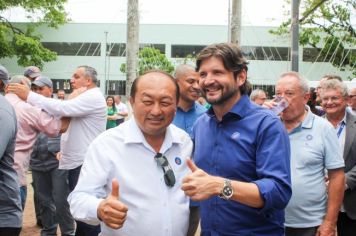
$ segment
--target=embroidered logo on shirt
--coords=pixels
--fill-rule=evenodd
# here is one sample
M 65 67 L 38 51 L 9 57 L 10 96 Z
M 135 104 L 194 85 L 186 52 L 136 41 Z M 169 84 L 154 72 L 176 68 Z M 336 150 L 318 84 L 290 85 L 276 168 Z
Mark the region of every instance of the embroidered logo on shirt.
M 176 157 L 175 159 L 175 163 L 178 165 L 181 165 L 182 161 L 180 157 Z
M 231 136 L 232 139 L 234 140 L 238 140 L 240 136 L 240 133 L 238 132 L 234 132 Z
M 306 136 L 307 141 L 308 140 L 312 140 L 313 138 L 313 136 L 309 134 L 309 135 Z

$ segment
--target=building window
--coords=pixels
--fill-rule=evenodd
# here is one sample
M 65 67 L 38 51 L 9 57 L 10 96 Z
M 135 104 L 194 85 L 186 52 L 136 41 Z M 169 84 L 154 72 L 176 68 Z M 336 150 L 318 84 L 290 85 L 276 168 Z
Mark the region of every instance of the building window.
M 165 54 L 165 44 L 140 44 L 139 47 L 141 49 L 147 47 L 149 47 L 157 49 L 163 54 Z
M 63 89 L 66 93 L 71 93 L 72 89 L 71 91 L 70 80 L 60 79 L 51 79 L 53 84 L 53 92 L 56 93 L 59 89 Z
M 65 56 L 100 56 L 101 54 L 101 44 L 99 43 L 82 43 L 74 42 L 76 43 L 70 42 L 42 42 L 42 45 L 46 48 L 57 53 L 58 55 Z
M 334 56 L 335 56 L 334 52 L 330 52 L 328 56 L 322 55 L 320 53 L 321 48 L 317 49 L 318 48 L 303 48 L 303 61 L 310 62 L 327 62 L 332 61 Z M 342 59 L 343 61 L 348 59 L 351 60 L 352 60 L 352 58 L 356 57 L 356 49 L 344 49 L 343 53 L 342 54 Z
M 126 44 L 124 43 L 109 43 L 111 44 L 107 44 L 107 55 L 112 56 L 125 57 L 126 55 Z M 160 50 L 161 53 L 165 54 L 165 44 L 140 44 L 139 47 L 139 49 L 141 49 L 145 47 L 151 47 Z
M 190 55 L 191 56 L 195 56 L 207 45 L 172 45 L 171 50 L 171 57 L 174 58 L 185 58 Z
M 289 61 L 290 59 L 289 55 L 290 55 L 288 47 L 260 47 L 248 46 L 244 46 L 242 47 L 243 55 L 249 60 L 261 60 L 282 61 Z
M 125 57 L 126 55 L 126 44 L 124 43 L 109 43 L 111 44 L 107 44 L 107 54 L 108 56 Z
M 107 94 L 110 95 L 126 95 L 126 81 L 124 80 L 108 80 L 110 81 L 106 81 Z

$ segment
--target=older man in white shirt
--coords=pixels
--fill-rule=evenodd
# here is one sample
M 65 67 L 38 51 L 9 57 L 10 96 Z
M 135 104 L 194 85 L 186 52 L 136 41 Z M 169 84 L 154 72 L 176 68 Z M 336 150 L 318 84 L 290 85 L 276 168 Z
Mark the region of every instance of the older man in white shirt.
M 105 99 L 100 90 L 96 85 L 97 81 L 97 73 L 95 69 L 89 66 L 79 66 L 75 71 L 70 81 L 75 94 L 78 91 L 82 92 L 75 97 L 64 101 L 51 98 L 47 98 L 41 95 L 31 92 L 27 88 L 20 84 L 13 84 L 9 86 L 9 90 L 15 93 L 21 98 L 31 104 L 39 107 L 51 114 L 63 117 L 72 117 L 67 132 L 63 133 L 61 139 L 61 157 L 59 163 L 59 169 L 63 169 L 68 170 L 69 188 L 73 190 L 77 182 L 82 164 L 84 160 L 84 156 L 90 143 L 101 133 L 106 130 L 106 117 L 107 111 Z M 91 235 L 97 235 L 99 228 L 91 229 L 94 227 L 83 225 L 78 221 L 77 228 L 77 234 L 80 233 Z
M 180 188 L 182 179 L 189 171 L 184 160 L 192 154 L 192 143 L 190 137 L 182 130 L 171 124 L 176 110 L 179 92 L 173 77 L 161 71 L 151 71 L 136 79 L 132 86 L 130 102 L 133 108 L 134 118 L 116 128 L 109 130 L 98 137 L 89 147 L 78 184 L 69 197 L 72 214 L 77 219 L 93 224 L 101 224 L 101 235 L 134 236 L 140 235 L 153 236 L 185 236 L 188 228 L 189 210 L 189 200 Z

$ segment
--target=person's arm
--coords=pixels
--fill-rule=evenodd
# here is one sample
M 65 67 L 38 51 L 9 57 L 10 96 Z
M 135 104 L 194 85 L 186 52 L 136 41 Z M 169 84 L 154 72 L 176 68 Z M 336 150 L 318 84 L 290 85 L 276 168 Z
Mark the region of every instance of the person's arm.
M 41 95 L 31 92 L 28 97 L 27 102 L 31 104 L 39 107 L 51 114 L 62 117 L 82 117 L 97 111 L 99 109 L 101 109 L 101 104 L 100 97 L 90 94 L 89 90 L 72 99 L 63 101 L 57 99 L 47 98 Z
M 318 229 L 317 235 L 335 235 L 336 229 L 336 224 L 340 207 L 342 203 L 344 194 L 345 179 L 344 170 L 343 168 L 338 168 L 340 169 L 328 170 L 328 194 L 327 211 L 325 216 L 323 222 Z
M 101 142 L 96 138 L 90 145 L 86 154 L 85 159 L 78 182 L 75 188 L 68 197 L 71 212 L 74 218 L 89 224 L 96 225 L 102 221 L 110 227 L 117 228 L 125 222 L 127 208 L 123 203 L 118 200 L 112 199 L 118 195 L 118 189 L 112 189 L 112 177 L 109 175 L 115 171 L 110 169 L 115 167 L 109 159 L 110 154 L 106 153 L 105 142 Z M 102 214 L 102 213 L 106 207 L 106 213 Z M 112 213 L 111 217 L 107 216 L 107 214 Z M 111 218 L 117 218 L 115 220 Z
M 126 105 L 127 104 L 122 104 L 121 107 L 122 108 L 121 111 L 118 110 L 117 114 L 121 116 L 125 116 L 124 117 L 128 116 L 128 109 Z
M 323 139 L 324 153 L 324 163 L 325 167 L 328 171 L 327 181 L 328 189 L 328 195 L 327 210 L 326 214 L 322 223 L 318 229 L 317 235 L 335 235 L 336 229 L 336 223 L 341 204 L 342 204 L 345 188 L 344 161 L 341 154 L 341 149 L 339 143 L 334 141 L 338 139 L 335 129 L 329 124 L 323 128 L 320 134 Z
M 61 123 L 60 119 L 48 114 L 48 113 L 38 108 L 27 104 L 28 106 L 24 109 L 28 110 L 26 112 L 26 120 L 29 124 L 31 126 L 35 129 L 39 131 L 44 133 L 50 137 L 55 137 L 59 134 L 61 127 Z
M 222 189 L 224 185 L 224 179 L 220 177 L 214 176 L 208 174 L 204 171 L 198 168 L 191 160 L 187 160 L 187 164 L 190 169 L 192 173 L 183 179 L 182 190 L 185 191 L 185 194 L 195 201 L 199 201 L 207 199 L 211 197 L 220 195 Z M 252 207 L 259 208 L 263 207 L 264 203 L 259 192 L 257 185 L 253 183 L 249 183 L 238 181 L 231 181 L 232 188 L 234 193 L 230 200 L 238 201 L 239 202 Z
M 256 141 L 257 145 L 256 156 L 256 173 L 259 179 L 253 182 L 244 182 L 233 180 L 231 182 L 234 193 L 231 199 L 256 208 L 263 208 L 262 210 L 274 208 L 275 209 L 284 209 L 288 202 L 291 196 L 290 171 L 290 146 L 288 136 L 283 126 L 277 118 L 265 122 L 260 127 L 260 134 Z M 190 197 L 194 200 L 203 200 L 220 194 L 224 184 L 224 178 L 209 175 L 202 170 L 196 167 L 191 165 L 192 173 L 184 178 L 182 186 L 182 190 Z
M 69 126 L 71 118 L 69 117 L 62 117 L 61 120 L 61 124 L 60 133 L 62 133 L 66 132 Z
M 117 120 L 118 118 L 118 116 L 116 115 L 108 115 L 107 118 L 107 120 Z

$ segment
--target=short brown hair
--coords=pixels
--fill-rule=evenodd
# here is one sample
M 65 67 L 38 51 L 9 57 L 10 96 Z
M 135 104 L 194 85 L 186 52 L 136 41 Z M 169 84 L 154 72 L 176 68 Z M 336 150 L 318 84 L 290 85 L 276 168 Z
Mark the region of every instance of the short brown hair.
M 244 69 L 247 73 L 248 68 L 247 65 L 248 63 L 246 59 L 243 55 L 242 51 L 236 44 L 228 43 L 222 43 L 218 44 L 213 44 L 206 47 L 199 53 L 197 58 L 196 65 L 196 70 L 199 71 L 202 61 L 203 61 L 211 57 L 216 57 L 221 59 L 226 70 L 233 72 L 234 78 L 236 79 L 238 74 Z M 247 84 L 247 78 L 246 81 L 241 87 L 240 85 L 240 90 L 241 94 L 246 94 L 248 89 Z

